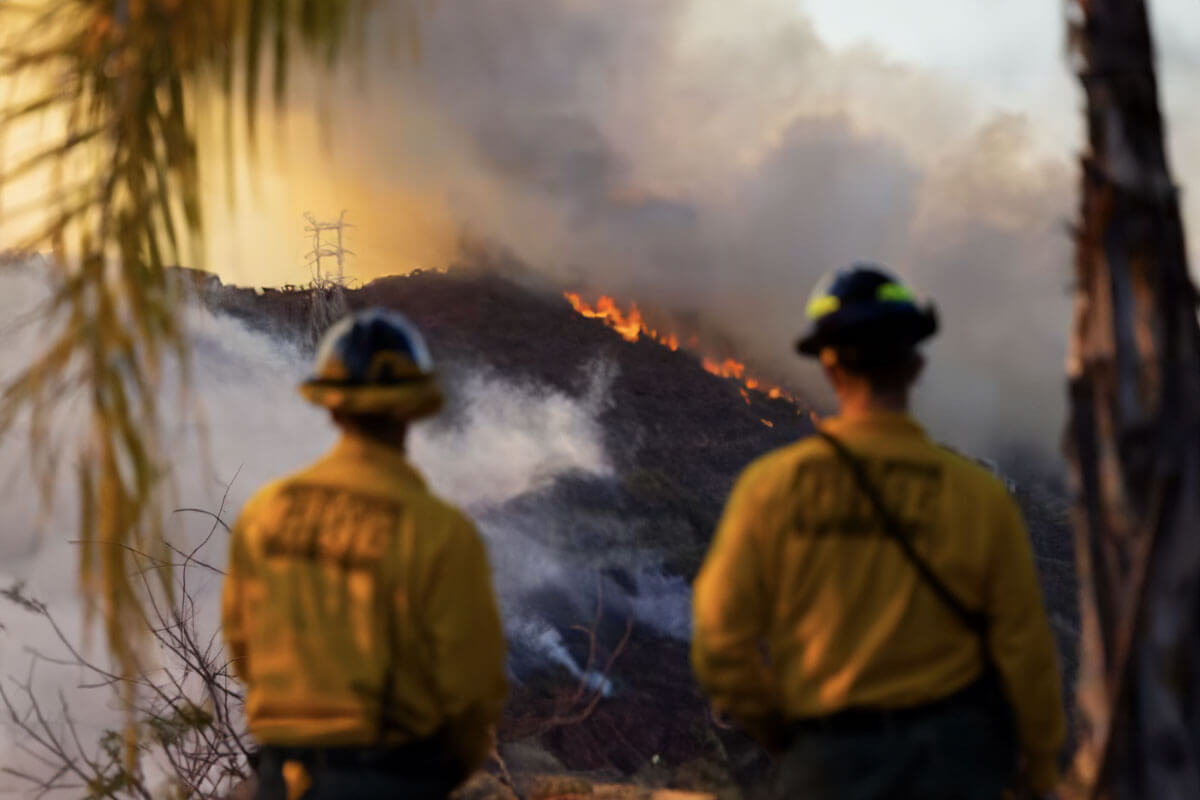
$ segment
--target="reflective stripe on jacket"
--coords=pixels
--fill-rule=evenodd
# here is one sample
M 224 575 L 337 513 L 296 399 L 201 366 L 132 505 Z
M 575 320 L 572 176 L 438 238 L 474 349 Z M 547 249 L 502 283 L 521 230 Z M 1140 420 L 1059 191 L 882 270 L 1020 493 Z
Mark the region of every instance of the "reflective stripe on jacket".
M 744 471 L 732 491 L 714 541 L 694 587 L 693 665 L 716 705 L 746 721 L 781 714 L 791 718 L 822 716 L 850 707 L 893 708 L 912 706 L 942 698 L 978 679 L 984 666 L 977 638 L 923 581 L 895 543 L 886 536 L 867 498 L 828 443 L 815 436 L 761 457 Z M 1066 732 L 1055 649 L 1035 572 L 1030 544 L 1019 510 L 1001 482 L 982 467 L 931 442 L 908 414 L 880 414 L 854 421 L 830 420 L 824 425 L 860 457 L 893 513 L 905 523 L 917 550 L 966 607 L 985 610 L 991 619 L 989 646 L 1015 710 L 1021 744 L 1036 788 L 1049 789 L 1056 777 L 1055 759 Z
M 400 451 L 349 435 L 313 466 L 262 489 L 247 503 L 234 527 L 223 599 L 223 630 L 235 670 L 247 686 L 246 711 L 250 731 L 260 743 L 283 746 L 331 746 L 399 744 L 441 734 L 467 767 L 475 767 L 486 754 L 490 727 L 498 721 L 506 695 L 505 646 L 483 542 L 467 517 L 433 496 Z

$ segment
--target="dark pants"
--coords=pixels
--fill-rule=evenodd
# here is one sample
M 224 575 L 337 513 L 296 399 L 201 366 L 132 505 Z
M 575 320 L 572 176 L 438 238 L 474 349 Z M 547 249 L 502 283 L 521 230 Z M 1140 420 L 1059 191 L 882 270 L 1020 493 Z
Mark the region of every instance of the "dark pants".
M 800 722 L 793 728 L 793 738 L 779 765 L 780 797 L 800 800 L 997 800 L 1013 780 L 1016 762 L 1015 745 L 1005 710 L 978 688 L 933 705 L 894 714 L 857 714 L 847 718 Z
M 399 798 L 407 800 L 443 800 L 466 776 L 441 748 L 430 741 L 393 748 L 291 748 L 263 747 L 257 769 L 259 784 L 254 800 L 287 800 L 287 789 L 282 770 L 286 761 L 297 761 L 305 766 L 311 785 L 302 800 L 369 800 Z

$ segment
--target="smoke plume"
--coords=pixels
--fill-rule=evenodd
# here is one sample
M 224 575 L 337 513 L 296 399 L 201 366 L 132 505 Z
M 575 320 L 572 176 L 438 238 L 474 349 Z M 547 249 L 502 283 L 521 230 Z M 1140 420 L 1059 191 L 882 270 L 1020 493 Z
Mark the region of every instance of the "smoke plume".
M 1074 180 L 1069 163 L 1039 152 L 1025 117 L 985 114 L 958 88 L 864 46 L 838 50 L 825 45 L 794 2 L 757 0 L 753 13 L 716 0 L 579 4 L 555 0 L 524 0 L 501 4 L 440 3 L 423 19 L 420 59 L 413 61 L 387 37 L 403 26 L 399 10 L 385 5 L 369 39 L 367 67 L 305 81 L 279 131 L 325 130 L 328 149 L 313 169 L 302 140 L 278 162 L 268 182 L 287 179 L 301 202 L 351 210 L 360 277 L 451 261 L 454 239 L 463 233 L 499 245 L 569 288 L 591 290 L 697 318 L 730 336 L 740 356 L 822 400 L 820 379 L 791 354 L 811 286 L 825 271 L 866 259 L 888 264 L 937 301 L 945 324 L 920 395 L 919 410 L 937 435 L 978 452 L 994 453 L 1015 442 L 1054 450 L 1062 421 L 1062 360 L 1068 324 L 1069 236 Z M 242 280 L 277 269 L 236 252 L 255 236 L 261 215 L 248 214 L 217 241 L 227 275 Z M 266 187 L 275 215 L 299 213 Z

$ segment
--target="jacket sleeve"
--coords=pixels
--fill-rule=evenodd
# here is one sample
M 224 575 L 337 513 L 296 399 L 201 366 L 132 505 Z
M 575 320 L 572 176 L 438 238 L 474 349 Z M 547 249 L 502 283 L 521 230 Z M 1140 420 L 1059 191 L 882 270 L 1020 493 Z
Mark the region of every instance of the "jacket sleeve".
M 222 590 L 222 629 L 229 662 L 238 678 L 245 682 L 248 675 L 248 636 L 245 595 L 246 584 L 251 578 L 251 565 L 246 544 L 245 529 L 246 512 L 245 511 L 232 528 L 229 555 Z
M 1065 737 L 1065 719 L 1055 645 L 1044 607 L 1027 532 L 1016 504 L 1005 494 L 996 518 L 999 523 L 992 551 L 993 575 L 989 589 L 991 624 L 989 646 L 1013 708 L 1028 778 L 1033 788 L 1040 792 L 1050 792 L 1057 780 L 1057 758 Z
M 483 541 L 470 522 L 456 515 L 453 525 L 456 529 L 431 566 L 423 593 L 423 624 L 431 658 L 431 674 L 440 705 L 447 719 L 447 734 L 451 748 L 464 768 L 472 771 L 483 763 L 491 748 L 493 728 L 499 721 L 507 695 L 505 639 L 492 585 L 491 573 Z
M 699 682 L 710 696 L 715 707 L 730 714 L 753 733 L 778 711 L 773 682 L 765 662 L 762 644 L 768 625 L 771 605 L 762 571 L 763 553 L 757 543 L 764 534 L 766 506 L 760 495 L 761 485 L 752 466 L 739 480 L 728 501 L 712 545 L 694 585 L 693 608 L 692 664 Z

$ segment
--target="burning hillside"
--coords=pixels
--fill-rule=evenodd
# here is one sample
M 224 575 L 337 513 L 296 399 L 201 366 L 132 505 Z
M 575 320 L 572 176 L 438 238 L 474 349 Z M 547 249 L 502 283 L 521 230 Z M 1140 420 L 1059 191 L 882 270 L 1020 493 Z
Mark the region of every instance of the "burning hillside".
M 581 295 L 475 268 L 380 279 L 345 296 L 349 308 L 380 305 L 401 309 L 423 329 L 449 383 L 451 404 L 432 430 L 441 438 L 483 424 L 489 441 L 504 427 L 521 427 L 529 414 L 556 417 L 567 402 L 576 425 L 593 426 L 603 453 L 579 460 L 578 445 L 563 443 L 546 476 L 510 493 L 466 503 L 489 541 L 512 643 L 514 694 L 504 735 L 510 757 L 543 759 L 567 771 L 599 771 L 614 779 L 647 774 L 658 784 L 710 789 L 732 780 L 752 783 L 765 777 L 762 756 L 743 737 L 714 724 L 691 677 L 687 661 L 689 584 L 705 551 L 733 479 L 752 458 L 810 432 L 809 408 L 800 398 L 755 379 L 740 360 L 705 356 L 700 339 L 653 324 L 638 306 L 603 297 L 590 304 Z M 1076 631 L 1069 545 L 1061 501 L 1022 481 L 1022 499 L 1031 521 L 1048 596 L 1065 656 Z M 310 298 L 306 292 L 251 291 L 218 286 L 208 290 L 209 305 L 277 335 L 298 340 L 306 330 Z M 519 452 L 498 454 L 472 445 L 461 450 L 463 464 L 482 459 L 501 471 Z M 478 404 L 480 376 L 499 376 L 510 389 Z M 438 484 L 434 487 L 459 500 L 457 484 Z M 547 453 L 559 445 L 545 438 L 532 445 Z
M 661 333 L 647 323 L 636 302 L 631 304 L 628 311 L 623 311 L 612 297 L 602 294 L 594 304 L 584 301 L 578 292 L 564 291 L 563 295 L 577 312 L 585 317 L 603 320 L 604 324 L 616 331 L 627 341 L 636 342 L 643 338 L 655 341 L 673 351 L 680 348 L 681 337 L 675 333 Z M 800 403 L 794 395 L 781 387 L 752 376 L 747 371 L 746 364 L 732 357 L 718 357 L 702 354 L 700 335 L 692 334 L 686 338 L 686 349 L 698 355 L 703 368 L 710 373 L 719 377 L 735 379 L 742 384 L 742 396 L 749 405 L 750 401 L 747 391 L 763 392 L 769 399 L 785 399 L 797 405 L 800 413 Z

